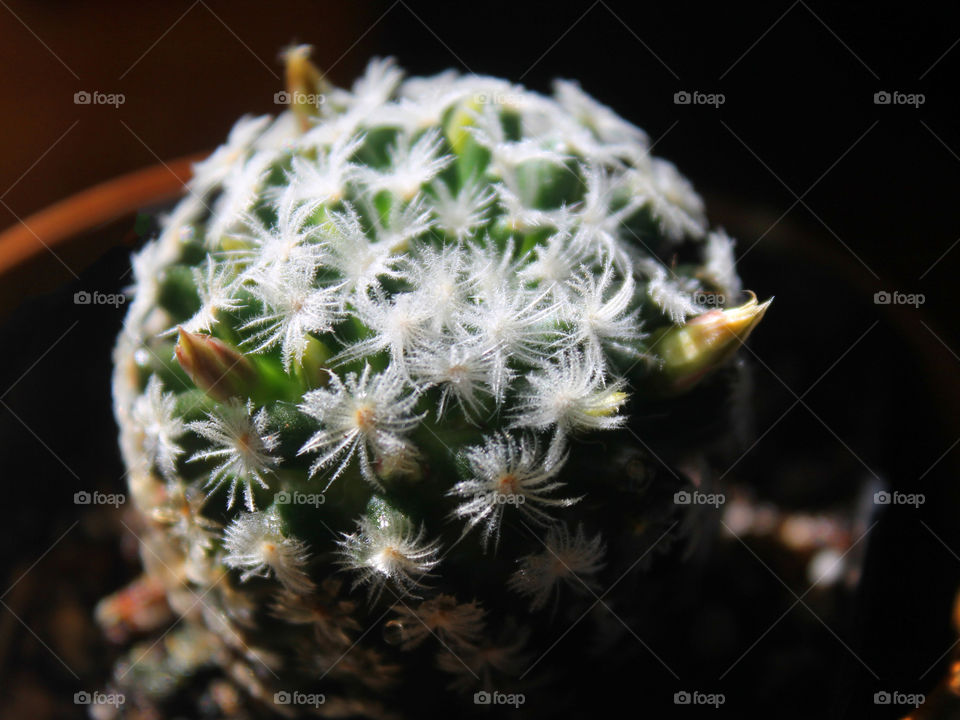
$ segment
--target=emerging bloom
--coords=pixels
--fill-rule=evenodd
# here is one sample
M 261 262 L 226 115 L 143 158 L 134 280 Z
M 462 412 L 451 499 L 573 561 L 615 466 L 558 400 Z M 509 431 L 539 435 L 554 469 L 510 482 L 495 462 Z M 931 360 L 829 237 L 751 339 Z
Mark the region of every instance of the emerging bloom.
M 375 459 L 390 458 L 399 454 L 407 455 L 412 447 L 404 436 L 416 427 L 422 417 L 412 414 L 418 396 L 407 391 L 403 379 L 392 366 L 382 373 L 372 374 L 368 363 L 359 377 L 354 373 L 348 373 L 343 381 L 335 374 L 331 372 L 329 386 L 306 393 L 299 408 L 302 412 L 319 421 L 322 426 L 303 446 L 298 453 L 319 452 L 320 456 L 310 467 L 310 476 L 340 460 L 326 487 L 344 472 L 355 455 L 359 457 L 361 473 L 366 480 L 378 488 L 382 487 L 371 461 L 371 453 Z
M 276 469 L 280 459 L 269 454 L 279 446 L 279 433 L 267 434 L 267 417 L 265 408 L 253 415 L 254 404 L 249 399 L 244 406 L 234 397 L 222 404 L 204 420 L 188 423 L 187 428 L 213 443 L 216 448 L 196 453 L 190 458 L 190 462 L 213 459 L 220 462 L 211 472 L 205 486 L 211 494 L 229 479 L 230 485 L 227 507 L 232 508 L 239 485 L 243 485 L 245 504 L 248 510 L 254 510 L 253 489 L 254 483 L 265 489 L 269 488 L 263 477 Z
M 299 594 L 305 594 L 313 591 L 314 585 L 305 571 L 309 556 L 307 544 L 301 540 L 285 535 L 281 519 L 275 511 L 242 513 L 226 528 L 224 543 L 225 554 L 224 563 L 229 567 L 242 570 L 241 581 L 245 582 L 252 577 L 269 577 L 273 575 L 287 590 Z
M 594 575 L 602 569 L 605 546 L 601 533 L 589 539 L 585 534 L 582 525 L 578 525 L 576 533 L 572 535 L 564 523 L 549 527 L 542 552 L 528 555 L 519 560 L 520 567 L 510 578 L 508 587 L 531 600 L 530 610 L 542 609 L 561 581 L 578 590 L 591 589 L 595 587 Z
M 357 521 L 357 532 L 343 535 L 342 540 L 338 541 L 341 567 L 358 573 L 353 587 L 368 585 L 371 603 L 377 600 L 386 584 L 390 582 L 403 591 L 401 597 L 410 594 L 424 586 L 424 578 L 431 576 L 430 572 L 440 561 L 438 557 L 440 541 L 425 542 L 426 528 L 421 525 L 417 530 L 410 520 L 398 512 L 387 507 L 383 500 L 375 499 L 373 512 Z
M 162 383 L 156 375 L 152 375 L 143 394 L 135 401 L 132 413 L 134 421 L 138 424 L 144 436 L 143 445 L 146 455 L 165 477 L 174 478 L 176 461 L 184 451 L 176 441 L 185 432 L 186 427 L 181 418 L 176 415 L 176 399 L 173 393 L 164 393 Z
M 578 351 L 565 351 L 554 361 L 542 363 L 538 371 L 527 375 L 528 388 L 520 395 L 514 414 L 513 425 L 541 430 L 555 428 L 558 437 L 571 432 L 605 430 L 621 427 L 627 419 L 618 413 L 628 396 L 622 389 L 625 383 L 620 378 L 608 384 L 605 380 L 602 356 L 592 353 L 585 354 Z
M 174 349 L 175 356 L 179 364 L 198 388 L 202 389 L 211 397 L 222 402 L 234 396 L 246 396 L 257 381 L 257 373 L 246 357 L 228 344 L 212 336 L 189 332 L 179 327 L 178 342 Z
M 550 498 L 549 494 L 565 485 L 554 479 L 566 460 L 566 455 L 560 443 L 555 443 L 545 456 L 540 454 L 535 438 L 524 436 L 517 438 L 507 434 L 499 434 L 486 439 L 484 445 L 471 447 L 464 451 L 463 456 L 468 466 L 469 478 L 456 484 L 448 494 L 465 499 L 453 512 L 455 517 L 468 519 L 463 531 L 464 535 L 479 524 L 483 525 L 481 541 L 485 549 L 492 536 L 496 548 L 505 509 L 513 505 L 521 515 L 540 525 L 550 524 L 554 518 L 543 508 L 568 507 L 582 498 Z
M 431 636 L 437 636 L 442 643 L 459 647 L 476 645 L 484 629 L 484 620 L 485 612 L 476 601 L 459 603 L 453 595 L 441 594 L 433 598 L 423 601 L 414 609 L 401 602 L 393 608 L 399 617 L 386 623 L 384 632 L 389 642 L 398 643 L 403 650 L 415 649 Z
M 752 292 L 750 299 L 742 305 L 731 308 L 710 310 L 689 321 L 686 325 L 661 328 L 652 339 L 656 346 L 661 362 L 656 378 L 659 390 L 674 393 L 688 390 L 728 359 L 746 340 L 752 331 L 762 319 L 772 300 L 759 304 Z

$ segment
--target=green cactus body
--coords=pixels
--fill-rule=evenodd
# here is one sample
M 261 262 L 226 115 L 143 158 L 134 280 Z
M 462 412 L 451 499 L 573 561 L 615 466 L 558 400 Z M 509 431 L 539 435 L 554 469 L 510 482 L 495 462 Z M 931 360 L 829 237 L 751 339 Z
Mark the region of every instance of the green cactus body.
M 664 378 L 684 389 L 736 346 L 767 308 L 754 302 L 727 334 L 685 335 L 687 321 L 712 310 L 714 326 L 726 313 L 697 299 L 710 296 L 732 306 L 741 293 L 728 236 L 707 230 L 701 200 L 672 165 L 649 154 L 646 135 L 568 82 L 557 83 L 551 98 L 496 79 L 449 73 L 405 80 L 391 61 L 374 61 L 350 91 L 322 87 L 318 72 L 310 75 L 324 102 L 271 117 L 241 119 L 223 146 L 199 166 L 185 196 L 134 260 L 133 300 L 115 352 L 115 406 L 132 497 L 144 520 L 145 566 L 160 581 L 199 654 L 194 663 L 220 665 L 242 688 L 279 714 L 389 715 L 397 688 L 423 683 L 472 693 L 483 688 L 514 692 L 549 670 L 549 662 L 524 675 L 558 633 L 558 614 L 575 617 L 636 560 L 641 507 L 616 463 L 634 446 L 629 417 Z M 284 701 L 294 692 L 323 694 L 324 702 L 297 708 Z M 664 369 L 659 342 L 681 360 Z

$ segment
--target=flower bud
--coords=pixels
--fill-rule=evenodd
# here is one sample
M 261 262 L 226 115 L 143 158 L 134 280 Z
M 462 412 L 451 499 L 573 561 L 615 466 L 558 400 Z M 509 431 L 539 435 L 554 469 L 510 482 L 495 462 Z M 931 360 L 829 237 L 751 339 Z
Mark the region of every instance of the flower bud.
M 763 317 L 772 300 L 759 304 L 753 294 L 747 303 L 735 308 L 711 310 L 698 316 L 681 326 L 672 326 L 656 332 L 651 339 L 651 348 L 662 361 L 658 374 L 662 390 L 668 394 L 675 394 L 688 391 L 714 369 L 719 366 L 736 352 Z
M 143 633 L 160 627 L 169 622 L 172 614 L 166 598 L 166 588 L 157 576 L 149 575 L 141 575 L 127 586 L 100 600 L 95 609 L 95 617 L 97 622 L 111 640 L 118 643 L 126 642 L 131 635 Z
M 296 45 L 286 50 L 284 57 L 286 65 L 285 73 L 286 89 L 289 96 L 291 109 L 298 119 L 304 132 L 312 126 L 311 119 L 320 115 L 328 86 L 323 74 L 309 59 L 312 48 L 308 45 Z
M 459 155 L 463 155 L 471 138 L 470 127 L 475 125 L 475 113 L 482 107 L 474 98 L 472 100 L 465 100 L 454 108 L 444 127 L 445 136 L 452 149 Z
M 175 351 L 177 361 L 198 388 L 203 390 L 215 400 L 224 401 L 232 397 L 248 397 L 255 384 L 257 375 L 249 360 L 234 348 L 215 337 L 186 331 L 181 326 L 178 330 L 179 336 Z
M 588 415 L 592 417 L 609 417 L 619 413 L 621 406 L 626 402 L 629 397 L 628 393 L 614 390 L 602 394 L 598 397 L 592 406 L 584 411 Z

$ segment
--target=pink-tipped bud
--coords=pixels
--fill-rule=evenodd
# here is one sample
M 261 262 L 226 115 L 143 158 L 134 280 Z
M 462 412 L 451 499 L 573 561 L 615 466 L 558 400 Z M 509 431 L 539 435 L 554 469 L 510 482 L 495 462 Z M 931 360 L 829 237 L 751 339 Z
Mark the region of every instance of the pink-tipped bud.
M 190 332 L 178 327 L 179 335 L 175 353 L 178 362 L 197 387 L 203 390 L 215 400 L 224 401 L 232 397 L 247 397 L 254 388 L 257 375 L 249 360 L 237 350 L 219 339 L 206 335 Z
M 131 636 L 159 628 L 168 623 L 172 617 L 172 612 L 167 602 L 165 588 L 160 580 L 153 576 L 144 574 L 125 587 L 100 601 L 95 610 L 95 618 L 110 640 L 119 644 L 128 641 Z

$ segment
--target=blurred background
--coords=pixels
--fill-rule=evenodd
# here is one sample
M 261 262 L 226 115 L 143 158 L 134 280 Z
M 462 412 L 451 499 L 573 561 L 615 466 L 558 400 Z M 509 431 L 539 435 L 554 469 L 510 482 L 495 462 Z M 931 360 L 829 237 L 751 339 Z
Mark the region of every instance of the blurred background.
M 960 333 L 954 317 L 960 256 L 960 133 L 954 99 L 960 62 L 960 25 L 948 8 L 870 3 L 781 2 L 699 5 L 606 2 L 464 4 L 358 0 L 354 2 L 36 2 L 0 0 L 0 227 L 15 227 L 48 205 L 117 175 L 213 149 L 242 113 L 275 113 L 274 94 L 283 86 L 279 50 L 294 41 L 313 44 L 315 60 L 338 85 L 349 85 L 372 55 L 393 55 L 411 75 L 448 69 L 501 76 L 547 92 L 553 77 L 575 78 L 591 94 L 649 132 L 657 154 L 673 161 L 705 197 L 711 219 L 737 237 L 744 286 L 777 300 L 743 355 L 753 374 L 753 427 L 744 451 L 721 473 L 755 503 L 808 517 L 852 517 L 844 577 L 825 584 L 770 540 L 728 541 L 718 553 L 717 571 L 646 629 L 685 687 L 727 694 L 726 713 L 761 707 L 785 717 L 901 717 L 911 708 L 875 705 L 876 692 L 930 693 L 947 672 L 956 642 L 951 609 L 960 578 L 960 504 L 955 481 L 960 454 Z M 130 215 L 65 244 L 45 246 L 41 235 L 26 258 L 0 275 L 0 476 L 5 488 L 0 550 L 0 704 L 5 718 L 81 717 L 72 693 L 102 686 L 116 652 L 88 620 L 96 601 L 137 575 L 136 539 L 115 508 L 75 505 L 77 491 L 123 492 L 123 478 L 109 396 L 110 353 L 124 307 L 74 304 L 77 291 L 116 293 L 128 282 L 129 250 L 142 241 L 151 207 L 138 220 Z M 650 689 L 675 683 L 641 649 L 624 680 Z M 885 488 L 924 495 L 920 507 L 873 504 L 872 493 Z M 81 92 L 122 95 L 122 105 L 76 104 Z M 915 296 L 912 304 L 876 302 L 882 292 Z M 682 103 L 684 93 L 714 95 L 714 104 Z M 676 707 L 652 692 L 647 705 Z

